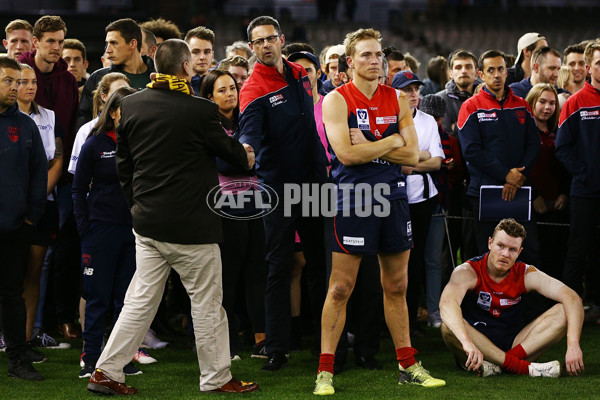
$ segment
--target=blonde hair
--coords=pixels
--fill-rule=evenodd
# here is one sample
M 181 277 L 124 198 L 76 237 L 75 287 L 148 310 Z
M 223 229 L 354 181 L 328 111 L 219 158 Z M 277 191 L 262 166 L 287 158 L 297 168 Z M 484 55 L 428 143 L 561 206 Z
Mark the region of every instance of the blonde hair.
M 587 44 L 587 45 L 584 52 L 584 56 L 585 64 L 587 65 L 591 65 L 593 60 L 593 56 L 595 51 L 600 51 L 600 41 L 596 40 Z
M 526 97 L 526 100 L 529 104 L 533 113 L 536 104 L 543 92 L 548 91 L 553 92 L 556 103 L 555 102 L 556 106 L 553 115 L 549 118 L 547 122 L 547 126 L 550 132 L 555 132 L 558 124 L 559 114 L 559 102 L 558 95 L 556 89 L 552 85 L 545 83 L 538 83 L 531 89 Z
M 570 83 L 571 77 L 570 68 L 564 65 L 560 67 L 557 83 L 558 87 L 563 89 L 568 90 L 567 87 Z
M 354 56 L 356 43 L 360 41 L 370 39 L 374 39 L 381 43 L 381 36 L 380 32 L 372 28 L 362 28 L 352 32 L 348 33 L 345 38 L 343 43 L 345 50 L 345 55 L 350 57 Z

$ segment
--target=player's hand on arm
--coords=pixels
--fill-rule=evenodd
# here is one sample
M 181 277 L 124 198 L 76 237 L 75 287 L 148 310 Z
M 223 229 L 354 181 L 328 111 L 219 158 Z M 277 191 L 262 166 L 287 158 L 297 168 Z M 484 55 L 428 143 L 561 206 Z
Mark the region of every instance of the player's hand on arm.
M 398 98 L 400 112 L 399 110 L 398 121 L 399 133 L 404 140 L 405 144 L 400 148 L 393 150 L 386 154 L 381 159 L 395 164 L 399 164 L 405 166 L 416 166 L 419 160 L 419 155 L 418 140 L 412 117 L 412 113 L 405 95 L 402 92 Z
M 512 168 L 508 173 L 505 178 L 505 181 L 510 184 L 519 188 L 523 185 L 526 179 L 525 175 L 521 173 L 525 169 L 524 165 L 523 167 L 516 168 Z
M 370 141 L 366 139 L 363 133 L 360 129 L 356 128 L 350 128 L 349 133 L 350 131 L 350 137 L 352 145 L 362 144 L 370 142 Z
M 419 152 L 419 162 L 425 161 L 431 159 L 431 153 L 427 150 L 423 150 Z
M 402 166 L 401 170 L 404 175 L 411 175 L 413 172 L 415 168 L 414 167 L 406 166 Z
M 467 291 L 473 289 L 477 282 L 477 277 L 475 272 L 468 263 L 464 263 L 456 268 L 453 272 L 449 282 L 443 290 L 439 304 L 441 317 L 444 324 L 454 335 L 460 342 L 468 358 L 465 366 L 471 370 L 475 370 L 479 368 L 483 361 L 483 355 L 479 349 L 474 345 L 468 333 L 460 306 Z
M 507 183 L 503 185 L 502 195 L 502 199 L 505 201 L 511 201 L 515 198 L 517 190 L 517 187 L 508 183 Z
M 394 134 L 380 140 L 353 145 L 348 124 L 348 111 L 346 103 L 343 97 L 338 92 L 332 92 L 325 97 L 323 105 L 323 122 L 325 126 L 328 140 L 338 159 L 343 165 L 358 165 L 367 163 L 383 156 L 387 153 L 404 145 L 404 139 L 398 134 Z

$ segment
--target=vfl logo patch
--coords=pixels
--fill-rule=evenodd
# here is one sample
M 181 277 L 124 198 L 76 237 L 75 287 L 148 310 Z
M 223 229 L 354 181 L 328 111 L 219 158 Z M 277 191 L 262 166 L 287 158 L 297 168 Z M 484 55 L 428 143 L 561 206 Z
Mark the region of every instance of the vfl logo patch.
M 8 137 L 11 141 L 16 143 L 19 139 L 20 131 L 20 127 L 14 126 L 9 126 L 8 129 Z
M 491 293 L 480 291 L 479 294 L 477 302 L 478 306 L 483 309 L 489 312 L 492 301 L 492 298 L 490 294 Z
M 356 113 L 357 119 L 358 129 L 363 130 L 369 130 L 370 132 L 370 124 L 367 110 L 365 109 L 356 109 Z
M 360 246 L 364 246 L 364 237 L 353 237 L 343 236 L 343 244 L 345 245 Z
M 524 124 L 526 115 L 524 110 L 517 110 L 516 109 L 515 114 L 517 118 L 517 119 L 522 126 Z
M 483 112 L 478 112 L 480 113 L 477 113 L 478 120 L 479 122 L 492 121 L 496 121 L 498 120 L 496 112 L 487 113 Z

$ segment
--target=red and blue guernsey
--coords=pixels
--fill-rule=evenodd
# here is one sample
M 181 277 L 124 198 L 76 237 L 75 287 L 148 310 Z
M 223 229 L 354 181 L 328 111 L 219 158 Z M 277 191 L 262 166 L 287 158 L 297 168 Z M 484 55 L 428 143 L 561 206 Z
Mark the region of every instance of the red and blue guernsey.
M 488 252 L 484 255 L 466 261 L 474 270 L 477 276 L 477 282 L 474 288 L 466 293 L 461 306 L 464 318 L 472 325 L 484 324 L 489 329 L 507 329 L 507 327 L 519 327 L 522 322 L 521 307 L 522 295 L 527 293 L 524 280 L 526 273 L 535 271 L 535 267 L 517 260 L 507 275 L 499 282 L 495 282 L 490 276 L 487 269 Z
M 338 93 L 342 95 L 347 105 L 348 113 L 348 128 L 359 128 L 368 140 L 375 141 L 399 132 L 398 116 L 399 112 L 398 96 L 395 89 L 379 84 L 374 96 L 369 99 L 351 82 L 336 89 Z M 360 165 L 346 166 L 341 163 L 330 145 L 331 161 L 331 175 L 334 182 L 339 187 L 338 194 L 338 210 L 342 209 L 344 204 L 343 197 L 349 195 L 349 202 L 350 208 L 354 208 L 355 189 L 342 190 L 343 185 L 348 184 L 355 188 L 359 184 L 363 183 L 371 187 L 377 184 L 389 184 L 389 195 L 382 196 L 389 200 L 407 199 L 405 179 L 401 171 L 401 166 L 378 158 L 370 162 Z
M 506 97 L 502 100 L 498 100 L 485 86 L 480 92 L 463 103 L 460 110 L 457 123 L 459 131 L 459 139 L 470 176 L 470 182 L 466 194 L 478 198 L 481 185 L 503 185 L 507 174 L 512 168 L 525 166 L 525 176 L 533 166 L 538 156 L 540 146 L 536 125 L 529 106 L 525 100 L 513 94 L 511 89 L 505 88 Z
M 573 177 L 571 187 L 571 196 L 593 198 L 600 198 L 600 170 L 597 165 L 600 152 L 600 91 L 587 82 L 583 88 L 566 101 L 561 111 L 559 122 L 559 127 L 556 139 L 556 156 L 565 166 Z

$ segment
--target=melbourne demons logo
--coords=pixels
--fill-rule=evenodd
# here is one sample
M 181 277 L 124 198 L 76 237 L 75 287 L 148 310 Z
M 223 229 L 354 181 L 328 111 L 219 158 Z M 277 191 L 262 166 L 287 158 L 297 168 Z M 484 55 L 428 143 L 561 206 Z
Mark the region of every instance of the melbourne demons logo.
M 8 137 L 11 141 L 16 143 L 19 139 L 20 133 L 20 127 L 14 126 L 9 126 L 8 129 Z
M 83 253 L 82 256 L 82 262 L 84 267 L 89 267 L 91 263 L 91 255 L 86 253 Z
M 515 114 L 517 118 L 517 119 L 521 125 L 523 125 L 525 121 L 526 114 L 524 110 L 517 110 L 516 109 Z

